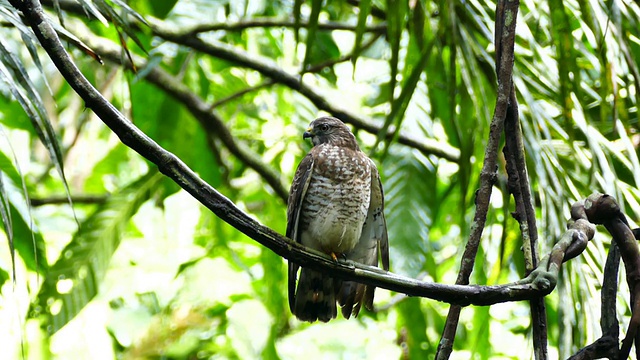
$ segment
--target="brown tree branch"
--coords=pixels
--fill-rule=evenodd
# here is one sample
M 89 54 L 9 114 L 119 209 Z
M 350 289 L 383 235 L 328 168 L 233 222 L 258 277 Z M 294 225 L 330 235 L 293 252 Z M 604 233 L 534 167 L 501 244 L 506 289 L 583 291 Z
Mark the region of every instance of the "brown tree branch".
M 640 251 L 634 235 L 628 224 L 625 216 L 621 211 L 619 206 L 615 200 L 610 196 L 601 194 L 594 194 L 585 199 L 585 208 L 586 214 L 591 222 L 604 225 L 612 236 L 620 251 L 621 257 L 624 263 L 626 272 L 626 278 L 630 292 L 630 303 L 632 310 L 631 319 L 624 339 L 618 354 L 618 359 L 624 359 L 628 358 L 632 345 L 636 339 L 636 335 L 640 324 Z M 640 344 L 636 343 L 636 350 Z
M 497 178 L 497 158 L 499 141 L 502 134 L 512 88 L 512 75 L 514 60 L 515 31 L 518 8 L 518 1 L 509 0 L 505 5 L 504 17 L 500 22 L 496 20 L 496 32 L 502 35 L 496 42 L 502 51 L 496 67 L 498 72 L 498 94 L 485 153 L 484 162 L 481 170 L 479 188 L 476 192 L 476 211 L 471 228 L 471 232 L 462 257 L 461 264 L 456 284 L 468 284 L 470 275 L 473 269 L 475 259 L 486 220 L 492 188 Z M 452 306 L 449 311 L 443 332 L 436 355 L 436 359 L 441 360 L 448 359 L 452 351 L 457 327 L 461 311 L 461 306 Z
M 199 33 L 213 31 L 226 31 L 230 32 L 241 31 L 252 28 L 261 28 L 274 27 L 299 29 L 300 28 L 309 28 L 308 22 L 302 21 L 296 24 L 294 20 L 288 19 L 266 18 L 254 18 L 231 23 L 198 24 L 183 30 L 184 34 L 193 36 Z M 335 22 L 318 22 L 317 26 L 319 30 L 331 31 L 335 30 L 356 31 L 356 26 L 348 24 Z M 366 26 L 364 32 L 383 34 L 387 31 L 386 23 Z
M 580 350 L 575 354 L 567 360 L 587 360 L 600 359 L 605 357 L 611 359 L 617 359 L 618 347 L 618 338 L 610 335 L 604 335 L 597 340 L 593 343 Z M 615 350 L 612 355 L 611 349 Z
M 507 167 L 509 192 L 513 195 L 516 206 L 513 216 L 519 222 L 522 237 L 525 263 L 526 275 L 535 269 L 538 264 L 537 241 L 537 228 L 534 208 L 532 203 L 525 158 L 523 136 L 519 120 L 517 100 L 515 94 L 515 87 L 512 86 L 509 105 L 505 122 L 505 142 L 504 153 Z M 543 360 L 548 358 L 547 347 L 547 331 L 546 310 L 543 297 L 530 301 L 530 308 L 532 320 L 534 350 L 536 359 Z
M 30 198 L 30 205 L 35 207 L 47 205 L 69 205 L 69 199 L 66 195 L 64 196 L 55 196 L 44 198 Z M 105 202 L 108 196 L 109 195 L 74 195 L 70 197 L 73 204 L 101 204 Z
M 585 347 L 569 358 L 571 360 L 581 360 L 607 358 L 613 360 L 618 359 L 619 347 L 619 324 L 616 313 L 616 309 L 618 285 L 618 272 L 620 260 L 620 251 L 615 241 L 612 241 L 611 245 L 604 268 L 603 283 L 601 291 L 601 324 L 602 336 L 593 343 Z

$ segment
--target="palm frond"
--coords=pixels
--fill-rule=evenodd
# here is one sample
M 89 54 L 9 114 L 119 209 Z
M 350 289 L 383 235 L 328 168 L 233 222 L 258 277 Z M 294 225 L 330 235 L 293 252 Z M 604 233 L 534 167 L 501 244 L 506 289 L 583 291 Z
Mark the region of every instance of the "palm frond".
M 61 257 L 51 268 L 46 277 L 38 295 L 38 305 L 32 309 L 35 315 L 45 315 L 47 319 L 46 324 L 50 333 L 55 333 L 77 315 L 80 311 L 98 292 L 99 283 L 104 276 L 112 256 L 119 244 L 126 226 L 142 204 L 153 196 L 162 177 L 159 173 L 152 171 L 125 187 L 118 193 L 113 195 L 86 220 L 82 223 L 70 243 L 63 249 Z

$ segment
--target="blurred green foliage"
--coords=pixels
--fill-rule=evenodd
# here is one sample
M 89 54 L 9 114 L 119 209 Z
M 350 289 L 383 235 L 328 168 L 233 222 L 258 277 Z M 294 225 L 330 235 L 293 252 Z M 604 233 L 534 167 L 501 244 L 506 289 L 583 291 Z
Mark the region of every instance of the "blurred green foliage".
M 425 280 L 453 284 L 474 212 L 474 199 L 496 96 L 493 36 L 495 3 L 474 1 L 343 0 L 285 1 L 247 0 L 114 1 L 83 0 L 76 2 L 60 1 L 65 28 L 82 39 L 111 41 L 113 46 L 127 45 L 120 57 L 140 56 L 146 59 L 135 74 L 110 61 L 102 66 L 70 42 L 69 51 L 86 77 L 141 130 L 180 158 L 200 176 L 260 222 L 284 234 L 287 204 L 263 177 L 261 167 L 271 169 L 288 185 L 300 160 L 311 146 L 300 137 L 310 121 L 328 111 L 291 83 L 189 47 L 189 37 L 230 46 L 241 55 L 297 77 L 332 106 L 349 111 L 381 129 L 377 134 L 354 128 L 362 148 L 378 162 L 386 197 L 392 272 Z M 0 251 L 0 347 L 11 356 L 27 358 L 164 359 L 229 358 L 295 359 L 356 358 L 431 358 L 436 351 L 448 308 L 447 304 L 377 290 L 376 313 L 364 313 L 356 320 L 337 319 L 328 324 L 305 324 L 293 319 L 287 307 L 285 261 L 211 214 L 124 145 L 89 111 L 60 76 L 10 5 L 0 3 L 0 45 L 0 167 L 3 185 L 0 197 L 10 219 L 2 222 L 12 235 L 15 252 Z M 640 8 L 636 2 L 561 1 L 544 3 L 522 0 L 518 22 L 514 76 L 540 233 L 540 251 L 545 254 L 564 231 L 571 203 L 597 190 L 617 197 L 632 222 L 639 217 L 638 104 L 640 44 Z M 599 337 L 599 291 L 609 238 L 600 232 L 584 254 L 564 266 L 558 289 L 547 298 L 550 356 L 564 358 Z M 454 358 L 530 358 L 530 319 L 526 302 L 464 309 L 454 347 Z M 518 226 L 510 215 L 514 204 L 506 192 L 506 177 L 502 166 L 471 283 L 498 284 L 520 279 L 524 270 Z M 244 162 L 222 133 L 213 129 L 192 104 L 146 78 L 154 68 L 167 72 L 210 107 L 238 146 L 258 160 L 258 165 Z M 400 143 L 399 135 L 454 151 L 457 162 Z M 140 21 L 141 17 L 182 36 L 183 41 L 168 40 Z M 628 323 L 628 290 L 621 286 L 619 308 L 624 324 Z M 58 21 L 54 3 L 43 1 L 52 21 Z

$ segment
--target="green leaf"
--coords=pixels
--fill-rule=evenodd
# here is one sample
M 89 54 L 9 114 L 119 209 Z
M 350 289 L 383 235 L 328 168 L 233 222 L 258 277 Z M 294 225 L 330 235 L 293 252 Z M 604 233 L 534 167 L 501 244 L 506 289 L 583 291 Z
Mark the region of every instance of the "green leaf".
M 126 16 L 122 17 L 115 11 L 113 7 L 104 0 L 94 0 L 96 6 L 108 16 L 109 20 L 111 20 L 115 26 L 118 34 L 123 42 L 124 38 L 121 32 L 122 31 L 130 38 L 134 41 L 137 46 L 147 54 L 145 47 L 134 30 Z M 126 15 L 130 15 L 138 20 L 147 26 L 146 20 L 139 14 L 121 1 L 115 0 L 113 1 L 118 4 Z M 124 50 L 128 53 L 129 50 L 125 47 Z
M 321 64 L 340 57 L 340 51 L 333 38 L 329 32 L 317 32 L 313 50 L 309 56 L 308 65 L 315 64 Z M 327 79 L 331 84 L 336 84 L 337 78 L 334 67 L 326 67 L 317 74 Z
M 435 351 L 426 335 L 427 324 L 425 318 L 425 314 L 420 306 L 421 298 L 410 297 L 396 305 L 399 314 L 398 325 L 401 329 L 399 333 L 403 334 L 403 344 L 406 348 L 408 353 L 406 357 L 410 359 L 428 359 Z
M 391 152 L 382 166 L 384 177 L 382 181 L 385 193 L 385 211 L 392 250 L 390 254 L 392 271 L 412 277 L 425 270 L 430 274 L 435 274 L 435 263 L 433 262 L 429 231 L 432 221 L 432 213 L 429 205 L 435 202 L 435 193 L 436 183 L 435 170 L 428 159 L 416 151 L 403 151 L 398 154 Z M 422 179 L 417 182 L 406 180 L 408 179 Z
M 0 268 L 0 288 L 10 279 L 10 275 L 4 269 Z
M 70 192 L 64 171 L 63 158 L 59 143 L 56 134 L 50 121 L 43 102 L 37 89 L 29 77 L 28 73 L 22 62 L 5 46 L 4 42 L 0 40 L 0 78 L 4 79 L 9 85 L 12 94 L 20 104 L 28 116 L 40 140 L 45 146 L 52 161 L 61 179 L 70 202 L 71 204 Z
M 2 169 L 6 169 L 9 173 L 14 175 L 5 178 L 6 173 L 0 170 L 0 216 L 2 219 L 4 230 L 8 240 L 12 261 L 12 269 L 15 275 L 15 252 L 22 258 L 27 269 L 36 272 L 43 272 L 48 268 L 45 244 L 42 235 L 33 223 L 32 215 L 29 208 L 24 205 L 27 203 L 20 190 L 16 187 L 16 182 L 22 183 L 23 179 L 12 164 L 2 164 Z M 1 153 L 0 159 L 5 156 Z M 23 188 L 25 195 L 27 189 Z M 0 164 L 5 162 L 1 160 Z
M 155 140 L 159 144 L 173 153 L 183 161 L 203 179 L 215 187 L 220 184 L 223 169 L 219 165 L 210 145 L 210 136 L 185 108 L 176 100 L 147 83 L 143 82 L 133 82 L 130 87 L 132 101 L 138 105 L 133 108 L 132 119 L 143 132 Z M 234 77 L 228 73 L 229 81 L 233 81 Z M 112 160 L 117 164 L 118 160 L 116 155 Z M 223 72 L 227 76 L 227 71 Z
M 143 203 L 151 198 L 156 191 L 163 176 L 156 171 L 151 171 L 126 187 L 114 194 L 87 219 L 83 222 L 71 241 L 62 251 L 59 259 L 51 268 L 46 277 L 38 295 L 38 306 L 31 309 L 32 315 L 44 314 L 46 327 L 51 335 L 72 320 L 97 293 L 99 284 L 105 274 L 112 256 L 119 244 L 124 230 L 132 217 Z
M 161 1 L 153 0 L 146 0 L 144 1 L 150 10 L 151 15 L 157 18 L 161 19 L 165 19 L 170 12 L 178 1 L 176 0 L 165 0 Z
M 4 175 L 2 171 L 0 171 L 0 216 L 7 239 L 10 253 L 12 274 L 15 280 L 16 269 L 14 241 L 14 233 L 13 229 L 12 220 L 10 216 L 10 207 L 9 203 L 8 194 L 5 188 L 3 178 Z M 5 280 L 0 279 L 1 283 L 4 283 Z
M 17 209 L 12 203 L 10 209 L 15 249 L 22 259 L 28 269 L 32 271 L 41 272 L 46 272 L 48 267 L 46 255 L 46 248 L 44 239 L 41 233 L 33 224 L 33 220 L 28 218 L 31 216 L 28 211 L 24 214 Z
M 382 158 L 385 157 L 391 144 L 397 137 L 400 132 L 401 125 L 405 117 L 405 113 L 415 90 L 433 49 L 434 41 L 431 41 L 428 45 L 423 48 L 419 56 L 414 63 L 406 66 L 409 73 L 407 77 L 403 79 L 400 95 L 392 101 L 391 107 L 391 111 L 387 117 L 383 126 L 377 135 L 376 143 L 373 148 L 374 152 L 379 142 L 385 142 L 385 148 L 382 153 Z M 389 128 L 393 122 L 394 128 L 392 132 L 392 138 L 385 141 Z

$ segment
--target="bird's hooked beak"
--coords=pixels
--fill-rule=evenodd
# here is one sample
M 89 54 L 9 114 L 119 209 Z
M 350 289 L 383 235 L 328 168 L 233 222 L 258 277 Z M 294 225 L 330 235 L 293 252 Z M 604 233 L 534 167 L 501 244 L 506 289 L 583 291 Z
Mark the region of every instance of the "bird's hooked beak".
M 303 139 L 312 138 L 315 134 L 312 132 L 313 130 L 310 126 L 303 134 Z

